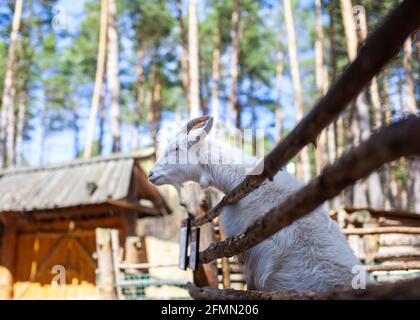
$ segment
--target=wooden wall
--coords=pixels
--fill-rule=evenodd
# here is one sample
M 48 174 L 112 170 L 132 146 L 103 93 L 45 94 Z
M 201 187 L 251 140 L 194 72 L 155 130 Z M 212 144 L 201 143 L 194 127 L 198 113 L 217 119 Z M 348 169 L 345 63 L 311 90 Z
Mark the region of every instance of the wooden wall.
M 124 224 L 120 216 L 71 221 L 36 222 L 20 221 L 17 238 L 15 268 L 13 272 L 13 299 L 88 299 L 97 297 L 96 286 L 96 274 L 97 262 L 95 258 L 96 245 L 95 234 L 95 228 L 100 227 L 113 228 L 122 230 Z M 63 266 L 65 270 L 65 283 L 59 283 L 58 276 L 54 271 L 54 266 Z

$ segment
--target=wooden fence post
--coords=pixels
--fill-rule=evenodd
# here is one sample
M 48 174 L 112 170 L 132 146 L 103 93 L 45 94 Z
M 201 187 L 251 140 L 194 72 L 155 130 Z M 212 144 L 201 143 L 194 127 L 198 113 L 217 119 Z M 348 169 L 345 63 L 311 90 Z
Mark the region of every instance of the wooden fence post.
M 187 183 L 181 191 L 181 199 L 185 199 L 185 205 L 188 213 L 196 217 L 206 214 L 202 204 L 203 192 L 198 184 L 194 183 Z M 200 264 L 197 270 L 193 272 L 194 283 L 199 286 L 207 286 L 217 288 L 218 286 L 218 271 L 216 261 L 206 265 Z M 206 248 L 215 241 L 213 222 L 201 226 L 200 237 L 200 243 L 199 245 L 200 251 Z M 207 203 L 206 204 L 211 206 L 211 204 Z
M 114 229 L 111 229 L 111 241 L 112 257 L 113 267 L 114 285 L 115 291 L 118 299 L 123 299 L 124 297 L 122 293 L 122 289 L 120 285 L 119 286 L 119 281 L 121 277 L 119 266 L 121 262 L 120 250 L 119 239 L 119 234 L 118 230 Z
M 117 298 L 114 273 L 113 270 L 114 267 L 113 262 L 113 256 L 111 240 L 111 229 L 97 228 L 96 231 L 96 240 L 98 263 L 98 275 L 97 286 L 100 299 L 115 299 Z

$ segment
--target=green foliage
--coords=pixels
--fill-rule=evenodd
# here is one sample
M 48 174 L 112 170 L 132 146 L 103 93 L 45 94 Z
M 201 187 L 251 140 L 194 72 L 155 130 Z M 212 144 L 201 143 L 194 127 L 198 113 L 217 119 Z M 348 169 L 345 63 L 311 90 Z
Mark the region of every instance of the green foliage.
M 26 95 L 27 111 L 25 125 L 25 139 L 32 139 L 34 121 L 42 118 L 46 133 L 73 130 L 76 136 L 80 127 L 86 126 L 86 118 L 79 119 L 79 115 L 86 115 L 90 107 L 97 61 L 101 0 L 86 0 L 82 13 L 78 16 L 75 31 L 58 31 L 52 29 L 53 7 L 61 2 L 54 0 L 25 1 L 17 52 L 17 96 L 22 92 Z M 185 115 L 186 105 L 182 84 L 182 72 L 180 64 L 181 39 L 176 0 L 117 0 L 118 8 L 117 20 L 119 33 L 121 101 L 121 121 L 129 126 L 138 125 L 140 113 L 140 126 L 147 126 L 149 107 L 146 96 L 150 95 L 153 77 L 158 77 L 161 87 L 161 109 L 167 113 L 181 110 Z M 276 74 L 276 54 L 280 48 L 285 54 L 283 83 L 290 85 L 286 40 L 281 1 L 265 0 L 240 0 L 240 13 L 239 101 L 245 114 L 264 109 L 264 115 L 274 111 L 277 106 L 277 94 L 273 92 Z M 216 34 L 220 35 L 221 64 L 220 69 L 219 94 L 221 111 L 226 105 L 230 91 L 231 27 L 233 0 L 199 2 L 199 27 L 200 85 L 203 100 L 210 101 L 212 82 L 213 56 L 216 44 Z M 298 54 L 306 111 L 312 106 L 316 98 L 314 59 L 315 23 L 314 2 L 304 2 L 293 0 L 292 4 L 298 43 Z M 324 0 L 322 4 L 324 35 L 325 60 L 331 80 L 339 75 L 348 64 L 348 60 L 339 0 Z M 13 1 L 2 1 L 0 5 L 0 89 L 2 92 L 13 10 Z M 353 1 L 353 5 L 362 4 L 366 9 L 369 30 L 373 29 L 396 2 L 391 0 L 381 1 L 368 0 L 364 1 Z M 136 111 L 136 67 L 138 63 L 135 51 L 141 47 L 144 52 L 144 80 L 142 84 L 143 98 L 141 108 Z M 404 82 L 401 54 L 385 72 L 393 80 L 391 89 L 394 95 L 398 94 L 395 84 L 396 80 Z M 290 102 L 285 113 L 294 113 L 289 87 L 280 94 Z M 187 0 L 182 0 L 184 27 L 188 33 Z M 417 51 L 415 51 L 413 67 L 418 87 L 419 63 Z M 105 96 L 105 107 L 109 105 L 109 97 Z

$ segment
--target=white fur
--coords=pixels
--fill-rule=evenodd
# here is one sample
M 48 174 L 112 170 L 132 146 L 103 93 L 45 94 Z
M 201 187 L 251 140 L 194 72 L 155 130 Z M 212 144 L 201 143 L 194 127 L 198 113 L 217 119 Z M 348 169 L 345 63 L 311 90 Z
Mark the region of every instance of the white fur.
M 290 290 L 305 291 L 309 290 L 320 291 L 326 291 L 338 286 L 351 286 L 352 280 L 355 275 L 351 273 L 352 267 L 361 264 L 353 253 L 338 226 L 329 216 L 323 208 L 319 208 L 299 219 L 259 244 L 238 256 L 249 289 L 268 290 L 273 291 Z M 229 192 L 246 177 L 245 165 L 219 163 L 197 164 L 168 164 L 164 162 L 177 151 L 181 154 L 188 151 L 186 141 L 194 141 L 196 135 L 203 134 L 198 128 L 187 135 L 181 132 L 177 137 L 177 141 L 170 144 L 163 157 L 158 160 L 151 171 L 151 182 L 157 184 L 171 184 L 178 188 L 186 181 L 192 181 L 199 182 L 202 187 L 213 186 L 225 193 Z M 273 181 L 265 181 L 261 186 L 234 205 L 225 207 L 221 215 L 221 225 L 226 234 L 230 237 L 244 232 L 251 223 L 274 207 L 278 205 L 304 184 L 286 172 L 280 171 L 275 176 Z M 202 138 L 198 146 L 203 156 L 209 158 L 211 154 L 213 160 L 219 157 L 213 157 L 227 152 L 235 158 L 244 156 L 241 150 L 215 140 L 210 137 L 206 137 L 204 144 Z M 246 155 L 244 160 L 252 162 L 256 159 Z

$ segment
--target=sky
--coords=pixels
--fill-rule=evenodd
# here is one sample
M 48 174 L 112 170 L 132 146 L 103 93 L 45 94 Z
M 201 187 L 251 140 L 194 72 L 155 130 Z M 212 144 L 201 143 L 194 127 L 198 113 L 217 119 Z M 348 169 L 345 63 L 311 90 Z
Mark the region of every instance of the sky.
M 33 124 L 35 129 L 32 135 L 32 139 L 24 143 L 24 155 L 29 165 L 34 166 L 44 164 L 59 163 L 69 161 L 73 159 L 73 133 L 70 131 L 65 131 L 49 134 L 46 140 L 43 159 L 41 159 L 41 140 L 42 132 L 40 120 L 37 118 Z M 73 34 L 78 31 L 80 22 L 83 18 L 83 10 L 86 0 L 60 0 L 56 6 L 52 9 L 55 16 L 53 22 L 59 32 L 61 27 L 66 30 L 68 34 Z M 296 124 L 295 111 L 293 107 L 293 91 L 291 81 L 289 75 L 285 74 L 282 81 L 282 92 L 281 99 L 284 121 L 283 125 L 287 128 L 291 128 Z M 273 113 L 262 107 L 257 107 L 258 120 L 257 127 L 266 129 L 269 135 L 274 136 L 273 117 Z M 122 144 L 122 152 L 128 152 L 135 148 L 133 144 L 135 131 L 132 126 L 122 124 L 121 130 Z M 81 147 L 83 150 L 86 134 L 85 126 L 88 121 L 89 110 L 86 108 L 80 108 L 80 125 L 81 127 L 80 136 Z M 163 113 L 161 129 L 166 132 L 177 129 L 173 127 L 174 115 L 168 112 Z M 107 154 L 111 152 L 111 139 L 109 127 L 109 121 L 107 121 L 105 131 L 107 133 L 104 138 L 104 153 Z M 250 112 L 246 111 L 243 114 L 243 123 L 249 123 L 251 117 Z M 199 19 L 202 19 L 204 14 L 204 5 L 199 6 L 198 11 Z M 302 30 L 298 30 L 299 42 L 305 41 L 304 36 L 305 32 Z M 302 28 L 302 22 L 296 16 L 295 21 L 296 28 Z M 299 5 L 306 6 L 311 4 L 311 0 L 305 0 Z M 277 93 L 273 90 L 267 94 L 275 98 Z M 129 47 L 131 44 L 123 41 L 121 45 Z M 62 45 L 66 45 L 66 38 L 60 40 Z M 304 55 L 298 57 L 302 59 L 308 58 Z M 151 141 L 147 139 L 142 143 L 148 143 Z M 307 43 L 300 43 L 307 47 Z M 124 60 L 119 63 L 124 64 Z

